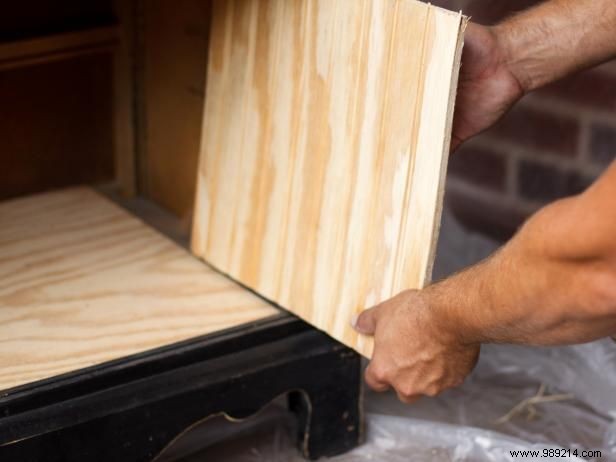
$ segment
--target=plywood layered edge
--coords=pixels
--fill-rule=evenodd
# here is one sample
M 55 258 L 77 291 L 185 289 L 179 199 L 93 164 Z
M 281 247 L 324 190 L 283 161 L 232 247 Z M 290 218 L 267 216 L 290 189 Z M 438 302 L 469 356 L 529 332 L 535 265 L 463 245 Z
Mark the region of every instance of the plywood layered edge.
M 434 217 L 432 239 L 429 253 L 424 286 L 431 282 L 436 253 L 437 243 L 440 232 L 447 170 L 452 138 L 453 119 L 455 110 L 455 104 L 457 97 L 458 84 L 462 55 L 464 44 L 464 36 L 469 20 L 466 16 L 462 16 L 460 30 L 459 28 L 458 39 L 450 85 L 450 92 L 448 102 L 448 109 L 445 132 L 445 138 L 443 143 L 438 191 L 437 192 L 436 208 Z

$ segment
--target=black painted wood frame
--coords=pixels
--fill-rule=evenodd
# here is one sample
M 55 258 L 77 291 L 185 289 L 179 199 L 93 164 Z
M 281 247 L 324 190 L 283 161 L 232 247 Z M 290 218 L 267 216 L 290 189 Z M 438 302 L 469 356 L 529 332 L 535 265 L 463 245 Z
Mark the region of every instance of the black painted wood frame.
M 123 462 L 152 461 L 170 442 L 193 424 L 211 415 L 222 413 L 234 418 L 247 418 L 282 394 L 289 394 L 290 408 L 297 414 L 299 421 L 298 447 L 305 457 L 312 459 L 342 453 L 358 445 L 362 440 L 360 358 L 358 354 L 288 313 L 283 313 L 270 318 L 55 377 L 0 392 L 0 461 L 38 462 L 109 461 Z

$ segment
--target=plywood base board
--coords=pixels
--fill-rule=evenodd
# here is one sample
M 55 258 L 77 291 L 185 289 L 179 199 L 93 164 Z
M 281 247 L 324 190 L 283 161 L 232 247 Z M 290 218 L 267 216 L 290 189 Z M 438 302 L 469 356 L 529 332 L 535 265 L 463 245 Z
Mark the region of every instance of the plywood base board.
M 277 314 L 278 310 L 216 272 L 121 208 L 88 188 L 75 188 L 0 203 L 0 340 L 0 390 L 49 377 Z

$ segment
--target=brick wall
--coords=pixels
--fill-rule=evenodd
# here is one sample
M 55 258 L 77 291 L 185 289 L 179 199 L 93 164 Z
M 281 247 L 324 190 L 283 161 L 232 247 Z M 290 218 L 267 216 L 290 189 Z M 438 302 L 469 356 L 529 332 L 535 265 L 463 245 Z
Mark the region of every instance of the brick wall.
M 460 221 L 469 227 L 502 240 L 511 235 L 530 213 L 552 200 L 581 192 L 603 171 L 616 156 L 616 61 L 568 78 L 525 97 L 503 120 L 490 130 L 468 142 L 450 158 L 447 186 L 446 201 Z M 483 24 L 493 24 L 515 11 L 531 6 L 535 0 L 441 0 L 431 2 L 453 10 L 461 10 L 476 22 Z

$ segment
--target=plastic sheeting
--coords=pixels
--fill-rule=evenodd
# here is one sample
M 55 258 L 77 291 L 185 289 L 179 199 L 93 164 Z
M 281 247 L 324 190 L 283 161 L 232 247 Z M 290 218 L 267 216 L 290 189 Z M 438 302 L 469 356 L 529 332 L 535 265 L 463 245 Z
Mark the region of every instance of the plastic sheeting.
M 578 460 L 616 461 L 616 344 L 610 338 L 584 345 L 548 348 L 488 345 L 483 348 L 477 367 L 464 385 L 432 399 L 423 399 L 409 406 L 400 403 L 393 393 L 377 394 L 366 391 L 366 443 L 347 454 L 330 459 L 336 462 L 454 461 L 458 462 Z M 241 462 L 292 462 L 301 460 L 292 444 L 292 420 L 279 409 L 277 419 L 269 418 L 267 431 L 224 450 L 220 459 Z M 467 233 L 449 216 L 445 214 L 435 274 L 441 277 L 485 257 L 496 248 L 496 244 L 479 236 Z M 532 450 L 543 452 L 546 448 L 560 448 L 575 451 L 601 451 L 601 455 L 593 458 L 512 456 L 511 451 Z M 531 409 L 526 408 L 503 423 L 496 422 L 522 401 L 536 395 L 540 388 L 545 389 L 545 395 L 570 394 L 570 399 L 535 404 Z M 211 453 L 202 460 L 219 460 Z
M 503 346 L 486 347 L 474 372 L 463 386 L 432 399 L 424 399 L 412 405 L 402 405 L 392 393 L 379 394 L 366 392 L 366 443 L 347 454 L 332 458 L 332 462 L 357 462 L 372 461 L 393 462 L 421 461 L 432 462 L 451 461 L 460 462 L 527 461 L 579 461 L 583 460 L 616 461 L 616 426 L 610 414 L 616 414 L 616 374 L 616 346 L 610 339 L 580 346 L 538 349 L 534 348 Z M 234 448 L 233 454 L 225 453 L 232 460 L 240 462 L 296 462 L 302 461 L 292 444 L 292 421 L 285 419 L 281 409 L 280 418 L 270 430 Z M 527 412 L 521 412 L 505 423 L 495 422 L 523 400 L 535 395 L 543 383 L 547 395 L 566 392 L 573 395 L 572 399 L 536 404 L 534 417 L 530 418 Z M 542 451 L 551 448 L 577 450 L 579 456 L 584 451 L 601 451 L 601 457 L 514 457 L 511 451 Z

